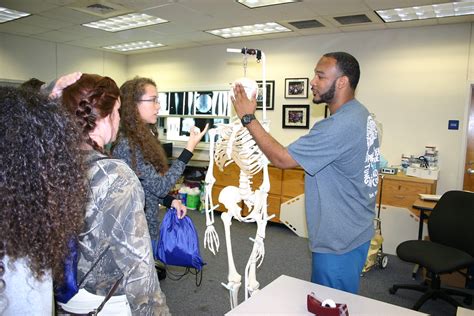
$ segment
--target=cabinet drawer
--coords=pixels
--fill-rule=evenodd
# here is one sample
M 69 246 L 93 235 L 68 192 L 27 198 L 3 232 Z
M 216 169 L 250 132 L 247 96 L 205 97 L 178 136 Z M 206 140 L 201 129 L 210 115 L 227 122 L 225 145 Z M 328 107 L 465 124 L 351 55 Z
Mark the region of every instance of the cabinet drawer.
M 398 181 L 389 179 L 385 179 L 383 185 L 382 205 L 384 204 L 401 207 L 411 208 L 416 199 L 419 197 L 418 194 L 432 194 L 432 185 L 425 183 L 420 183 L 405 181 Z
M 281 188 L 282 186 L 281 193 L 282 195 L 290 197 L 295 197 L 299 195 L 304 193 L 304 178 L 305 174 L 303 169 L 289 169 L 287 170 L 283 170 L 282 183 Z

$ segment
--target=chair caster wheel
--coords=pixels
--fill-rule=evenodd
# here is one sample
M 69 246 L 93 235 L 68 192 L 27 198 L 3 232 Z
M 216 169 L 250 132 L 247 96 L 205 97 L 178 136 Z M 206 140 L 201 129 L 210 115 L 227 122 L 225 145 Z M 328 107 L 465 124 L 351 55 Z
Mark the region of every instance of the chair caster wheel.
M 381 269 L 385 269 L 388 265 L 388 256 L 384 255 L 382 255 L 378 258 L 377 262 L 379 266 Z

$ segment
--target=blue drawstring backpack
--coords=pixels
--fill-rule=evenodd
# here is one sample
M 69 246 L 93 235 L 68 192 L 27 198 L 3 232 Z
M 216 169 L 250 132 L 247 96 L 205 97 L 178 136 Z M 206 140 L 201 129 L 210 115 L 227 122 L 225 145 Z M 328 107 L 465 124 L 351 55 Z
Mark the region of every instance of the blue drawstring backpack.
M 170 208 L 165 215 L 161 224 L 160 231 L 160 239 L 158 245 L 158 259 L 165 264 L 170 265 L 186 267 L 192 267 L 199 271 L 200 271 L 205 264 L 200 255 L 198 236 L 191 218 L 186 216 L 182 219 L 178 219 L 177 212 L 174 208 Z
M 62 284 L 55 284 L 54 293 L 55 297 L 57 301 L 63 303 L 67 303 L 79 290 L 81 284 L 85 277 L 80 281 L 77 280 L 77 268 L 79 257 L 79 247 L 77 237 L 73 237 L 68 240 L 68 244 L 67 244 L 69 251 L 64 261 L 64 278 Z M 107 159 L 110 157 L 100 157 L 91 161 L 90 164 L 91 164 L 99 160 Z M 95 266 L 96 262 L 91 268 L 91 269 Z M 99 259 L 100 260 L 102 254 Z
M 78 240 L 74 237 L 68 240 L 68 246 L 69 252 L 66 257 L 64 263 L 64 278 L 62 284 L 55 284 L 54 289 L 54 295 L 56 300 L 61 303 L 67 303 L 73 296 L 77 294 L 81 286 L 85 279 L 106 253 L 110 247 L 108 244 L 88 271 L 84 275 L 81 280 L 77 280 L 78 271 L 79 249 Z M 123 277 L 123 276 L 117 280 L 112 288 L 107 295 L 103 302 L 104 305 L 115 292 L 116 288 Z M 98 311 L 104 307 L 102 306 Z
M 63 283 L 55 288 L 55 296 L 56 300 L 62 303 L 67 303 L 79 290 L 79 285 L 77 281 L 77 276 L 78 252 L 78 247 L 76 238 L 71 238 L 68 242 L 69 253 L 65 259 L 64 266 L 64 278 Z

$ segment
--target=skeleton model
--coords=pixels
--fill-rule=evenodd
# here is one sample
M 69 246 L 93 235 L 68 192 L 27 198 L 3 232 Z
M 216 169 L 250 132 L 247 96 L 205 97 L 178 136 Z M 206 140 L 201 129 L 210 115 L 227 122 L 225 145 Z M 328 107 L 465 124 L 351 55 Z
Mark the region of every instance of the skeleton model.
M 222 283 L 229 291 L 231 309 L 238 305 L 238 292 L 241 285 L 241 275 L 237 272 L 233 258 L 230 229 L 232 218 L 248 223 L 256 221 L 257 229 L 255 238 L 249 238 L 253 243 L 253 248 L 245 269 L 245 300 L 259 289 L 259 284 L 256 279 L 256 269 L 263 261 L 265 253 L 264 245 L 265 231 L 267 223 L 274 215 L 269 217 L 267 211 L 267 197 L 270 187 L 268 171 L 268 160 L 259 148 L 247 129 L 243 127 L 239 118 L 233 118 L 229 124 L 218 124 L 217 127 L 209 130 L 210 142 L 210 161 L 205 180 L 206 197 L 205 201 L 206 217 L 206 229 L 203 247 L 208 248 L 214 255 L 219 247 L 219 239 L 214 227 L 214 210 L 220 205 L 214 205 L 212 198 L 212 189 L 216 180 L 213 175 L 213 168 L 214 162 L 221 171 L 228 165 L 234 162 L 240 167 L 239 187 L 227 186 L 220 193 L 218 199 L 228 210 L 220 215 L 224 225 L 229 268 L 228 283 Z M 242 50 L 228 49 L 228 52 L 236 52 L 244 54 L 244 76 L 246 68 L 247 55 L 255 55 L 258 62 L 262 57 L 263 87 L 263 126 L 268 131 L 269 123 L 266 119 L 266 110 L 265 55 L 259 50 L 243 48 Z M 257 91 L 257 85 L 255 81 L 244 78 L 240 81 L 244 87 L 249 98 L 253 95 L 251 90 Z M 252 177 L 259 172 L 263 172 L 263 181 L 259 188 L 252 192 Z M 249 210 L 249 214 L 243 218 L 239 204 L 242 200 Z

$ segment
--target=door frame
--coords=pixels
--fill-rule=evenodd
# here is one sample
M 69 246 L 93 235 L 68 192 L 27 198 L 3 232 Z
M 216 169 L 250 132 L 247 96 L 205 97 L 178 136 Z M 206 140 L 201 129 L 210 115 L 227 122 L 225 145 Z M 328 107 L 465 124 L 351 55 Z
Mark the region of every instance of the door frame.
M 474 99 L 474 80 L 468 80 L 467 89 L 467 94 L 466 92 L 467 97 L 466 104 L 464 111 L 462 129 L 461 152 L 459 163 L 458 178 L 458 189 L 461 190 L 463 189 L 464 176 L 465 170 L 466 157 L 467 149 L 469 121 L 469 113 L 471 105 L 471 102 L 474 102 L 473 97 Z

